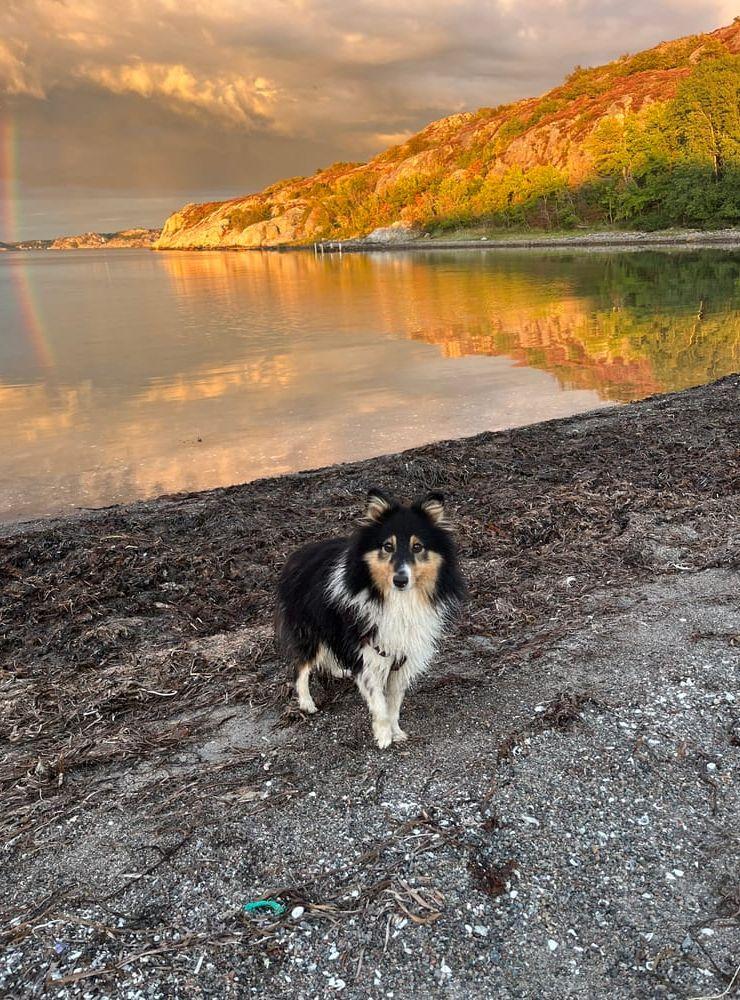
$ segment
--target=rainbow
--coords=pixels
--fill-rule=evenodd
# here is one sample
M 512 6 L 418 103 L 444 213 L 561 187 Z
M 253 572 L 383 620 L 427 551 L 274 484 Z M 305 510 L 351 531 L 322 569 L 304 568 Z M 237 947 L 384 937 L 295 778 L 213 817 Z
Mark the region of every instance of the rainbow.
M 20 201 L 18 185 L 18 140 L 17 127 L 13 119 L 9 116 L 0 120 L 0 238 L 11 242 L 19 239 L 19 210 Z M 24 253 L 13 254 L 8 261 L 13 289 L 27 338 L 37 363 L 46 370 L 54 365 L 54 358 L 43 326 L 43 317 L 35 298 Z

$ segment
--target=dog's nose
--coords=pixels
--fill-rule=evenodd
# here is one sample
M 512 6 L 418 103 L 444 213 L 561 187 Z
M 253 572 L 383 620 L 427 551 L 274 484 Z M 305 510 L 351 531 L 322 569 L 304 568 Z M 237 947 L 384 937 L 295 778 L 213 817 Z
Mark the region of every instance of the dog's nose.
M 409 576 L 407 570 L 398 570 L 393 577 L 393 583 L 396 588 L 403 589 L 409 584 Z

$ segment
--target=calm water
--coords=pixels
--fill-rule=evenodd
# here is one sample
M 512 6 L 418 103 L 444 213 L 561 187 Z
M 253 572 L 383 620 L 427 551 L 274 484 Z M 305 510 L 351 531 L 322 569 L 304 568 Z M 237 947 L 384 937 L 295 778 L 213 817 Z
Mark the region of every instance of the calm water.
M 430 441 L 523 424 L 701 383 L 740 368 L 740 254 L 719 251 L 587 253 L 541 252 L 437 252 L 315 257 L 311 254 L 90 251 L 66 253 L 0 254 L 0 519 L 6 520 L 225 484 L 392 451 Z

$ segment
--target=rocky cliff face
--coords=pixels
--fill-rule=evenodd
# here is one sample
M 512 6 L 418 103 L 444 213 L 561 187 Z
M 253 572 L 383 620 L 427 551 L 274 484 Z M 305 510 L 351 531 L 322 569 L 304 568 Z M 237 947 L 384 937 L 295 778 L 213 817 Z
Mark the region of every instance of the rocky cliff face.
M 259 193 L 225 202 L 187 205 L 167 220 L 155 248 L 215 248 L 268 246 L 364 236 L 383 226 L 418 223 L 412 209 L 431 184 L 435 184 L 436 206 L 443 205 L 447 189 L 452 201 L 456 184 L 461 191 L 472 182 L 494 181 L 510 172 L 532 173 L 536 168 L 549 168 L 575 186 L 589 178 L 594 166 L 590 139 L 605 120 L 620 121 L 624 116 L 672 99 L 679 85 L 706 52 L 740 53 L 740 24 L 739 20 L 710 34 L 689 36 L 588 71 L 578 67 L 562 85 L 540 97 L 497 108 L 485 108 L 435 121 L 402 145 L 388 149 L 366 164 L 339 163 L 308 178 L 295 178 L 275 184 Z
M 135 248 L 148 248 L 154 245 L 161 235 L 161 231 L 156 229 L 135 228 L 114 233 L 99 233 L 93 232 L 72 236 L 60 237 L 51 242 L 49 249 L 56 250 L 93 249 L 112 248 L 116 249 Z

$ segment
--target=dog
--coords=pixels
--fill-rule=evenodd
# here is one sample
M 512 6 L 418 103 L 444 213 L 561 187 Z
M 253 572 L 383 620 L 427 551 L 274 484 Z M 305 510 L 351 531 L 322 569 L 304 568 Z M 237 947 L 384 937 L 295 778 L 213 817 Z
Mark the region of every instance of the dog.
M 465 599 L 466 591 L 458 566 L 456 546 L 446 518 L 443 495 L 433 491 L 406 507 L 375 487 L 368 492 L 366 511 L 354 535 L 311 543 L 292 554 L 283 569 L 277 588 L 276 632 L 280 643 L 295 663 L 295 687 L 301 711 L 310 715 L 317 711 L 308 683 L 313 670 L 325 671 L 337 677 L 352 677 L 369 709 L 375 743 L 382 749 L 408 739 L 398 720 L 407 687 L 427 669 L 439 643 Z

